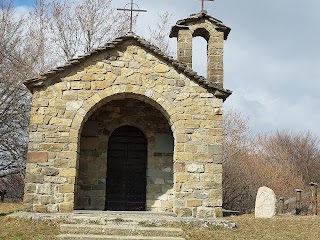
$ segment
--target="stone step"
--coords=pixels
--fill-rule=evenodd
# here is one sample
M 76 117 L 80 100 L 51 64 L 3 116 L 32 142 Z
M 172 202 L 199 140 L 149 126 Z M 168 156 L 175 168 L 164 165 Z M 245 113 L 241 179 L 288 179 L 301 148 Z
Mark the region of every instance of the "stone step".
M 57 240 L 106 240 L 110 239 L 115 240 L 185 240 L 184 238 L 178 237 L 171 237 L 151 236 L 129 236 L 109 235 L 98 235 L 80 234 L 62 234 L 57 236 Z
M 83 211 L 80 213 L 74 214 L 76 213 L 42 213 L 24 212 L 20 211 L 8 215 L 8 217 L 15 218 L 35 220 L 46 221 L 62 221 L 74 224 L 76 223 L 81 224 L 95 224 L 106 225 L 110 224 L 129 225 L 137 225 L 142 224 L 155 226 L 159 226 L 164 225 L 170 223 L 174 223 L 181 224 L 179 223 L 190 224 L 200 227 L 217 226 L 230 229 L 235 228 L 236 224 L 232 221 L 224 219 L 195 218 L 191 217 L 177 217 L 170 214 L 158 214 L 154 215 L 149 213 L 128 213 L 124 212 L 120 213 L 113 212 L 110 214 L 107 210 L 106 212 L 90 213 Z
M 162 212 L 142 211 L 110 211 L 88 210 L 75 210 L 74 209 L 73 214 L 82 215 L 80 214 L 87 215 L 99 215 L 99 214 L 103 215 L 107 215 L 112 216 L 110 215 L 119 216 L 140 216 L 161 217 L 174 217 L 178 216 L 174 213 L 170 212 Z
M 136 236 L 153 236 L 172 237 L 181 236 L 183 233 L 182 229 L 178 228 L 156 227 L 145 227 L 137 225 L 113 225 L 107 224 L 109 225 L 77 224 L 61 224 L 60 229 L 61 233 L 68 234 L 85 234 L 108 235 L 113 235 Z

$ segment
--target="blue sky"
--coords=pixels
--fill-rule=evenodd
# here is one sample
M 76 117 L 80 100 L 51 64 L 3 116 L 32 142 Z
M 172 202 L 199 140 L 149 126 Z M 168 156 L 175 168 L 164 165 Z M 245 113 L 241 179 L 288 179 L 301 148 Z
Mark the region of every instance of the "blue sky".
M 18 6 L 21 5 L 31 5 L 31 7 L 34 1 L 32 0 L 15 0 L 14 3 L 14 4 Z
M 308 130 L 320 136 L 320 99 L 319 95 L 320 85 L 320 50 L 319 46 L 320 38 L 320 0 L 303 1 L 299 0 L 271 0 L 265 1 L 243 0 L 217 0 L 213 3 L 205 3 L 209 14 L 222 21 L 232 29 L 228 39 L 225 44 L 225 57 L 224 61 L 225 79 L 224 87 L 233 91 L 232 95 L 225 103 L 226 108 L 233 108 L 249 116 L 252 127 L 256 132 L 289 129 L 296 132 Z M 167 10 L 173 14 L 172 25 L 178 20 L 188 17 L 192 13 L 200 12 L 202 1 L 194 0 L 135 0 L 141 8 L 149 10 L 139 16 L 137 32 L 141 36 L 146 37 L 145 29 L 156 20 L 157 13 Z M 204 59 L 196 55 L 194 68 L 200 73 L 204 74 L 203 66 L 205 66 Z M 129 0 L 114 0 L 117 7 L 123 7 Z M 32 5 L 34 1 L 28 0 L 17 0 L 16 4 Z M 169 41 L 174 50 L 176 43 L 174 39 Z

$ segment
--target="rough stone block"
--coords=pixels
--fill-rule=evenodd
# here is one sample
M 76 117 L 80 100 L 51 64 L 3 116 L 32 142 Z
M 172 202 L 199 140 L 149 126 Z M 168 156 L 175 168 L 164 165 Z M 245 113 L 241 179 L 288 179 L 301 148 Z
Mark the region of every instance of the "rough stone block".
M 193 197 L 197 199 L 207 199 L 209 197 L 209 193 L 207 191 L 201 190 L 195 190 L 192 194 Z
M 23 202 L 26 204 L 32 203 L 30 204 L 36 203 L 38 202 L 39 196 L 34 192 L 32 193 L 25 193 L 24 195 Z
M 28 152 L 27 159 L 28 162 L 30 163 L 34 163 L 47 162 L 48 160 L 48 152 Z
M 125 65 L 125 63 L 121 61 L 113 61 L 112 63 L 111 61 L 111 66 L 116 67 L 124 67 Z
M 187 173 L 176 173 L 175 181 L 178 182 L 187 182 L 189 178 L 189 174 Z
M 62 151 L 63 147 L 63 145 L 59 143 L 44 143 L 40 144 L 40 149 L 48 151 Z
M 43 170 L 41 171 L 43 175 L 48 176 L 57 176 L 59 174 L 59 170 L 57 168 L 48 166 L 41 169 Z
M 166 65 L 160 64 L 154 67 L 154 71 L 158 73 L 164 73 L 169 72 L 170 68 Z
M 197 210 L 196 217 L 199 218 L 206 218 L 204 219 L 212 218 L 216 218 L 215 211 L 215 209 L 210 207 L 198 207 Z
M 64 168 L 60 169 L 60 176 L 63 177 L 75 177 L 76 175 L 76 169 L 74 168 Z
M 78 90 L 79 90 L 83 89 L 84 85 L 83 82 L 77 81 L 76 82 L 72 82 L 71 85 L 71 89 Z
M 47 212 L 50 213 L 54 213 L 58 212 L 58 205 L 56 204 L 51 204 L 47 205 Z
M 64 194 L 64 202 L 73 202 L 74 200 L 74 193 L 68 193 Z
M 34 208 L 35 212 L 42 213 L 46 213 L 47 211 L 47 207 L 45 205 L 39 204 L 37 205 L 35 205 Z
M 92 82 L 91 84 L 91 88 L 95 90 L 99 90 L 104 89 L 112 85 L 111 84 L 110 82 L 98 81 L 100 82 Z
M 66 177 L 52 176 L 44 176 L 44 181 L 50 183 L 60 184 L 65 183 L 67 182 L 67 178 Z
M 64 184 L 66 185 L 59 186 L 59 192 L 62 193 L 73 193 L 75 188 L 74 185 L 75 184 Z
M 37 187 L 37 191 L 36 189 L 37 194 L 39 194 L 52 195 L 53 193 L 53 186 L 50 184 L 46 183 L 44 184 L 38 184 Z
M 191 173 L 203 173 L 205 169 L 203 164 L 192 164 L 187 167 L 187 171 Z
M 185 170 L 185 163 L 183 162 L 175 162 L 174 165 L 174 172 L 184 172 Z
M 69 165 L 69 160 L 65 159 L 55 159 L 54 162 L 54 167 L 61 168 L 67 168 Z
M 173 201 L 165 201 L 163 204 L 165 209 L 170 211 L 171 212 L 173 208 Z
M 187 199 L 187 207 L 198 207 L 202 205 L 202 201 L 198 199 Z
M 35 193 L 36 189 L 36 184 L 32 183 L 26 183 L 24 189 L 26 194 L 27 193 Z
M 81 78 L 81 80 L 86 81 L 94 81 L 95 79 L 94 74 L 90 73 L 86 73 L 88 74 L 84 74 Z
M 213 163 L 220 164 L 222 164 L 223 160 L 223 155 L 213 155 Z
M 209 145 L 209 153 L 216 155 L 222 155 L 223 153 L 223 146 L 221 145 Z
M 69 111 L 76 111 L 83 105 L 83 101 L 68 101 L 66 104 L 66 110 Z
M 53 198 L 51 195 L 41 195 L 43 196 L 39 196 L 39 200 L 40 204 L 45 205 L 47 205 L 51 203 Z
M 194 156 L 194 154 L 188 153 L 176 153 L 176 159 L 179 160 L 189 161 L 193 160 Z
M 31 174 L 28 172 L 27 172 L 25 176 L 25 182 L 28 183 L 43 183 L 44 179 L 44 176 L 41 174 Z M 31 170 L 27 170 L 29 171 Z
M 205 170 L 205 172 L 209 174 L 210 173 L 222 173 L 222 164 L 207 164 L 205 167 L 206 172 Z
M 174 208 L 174 212 L 176 213 L 178 217 L 191 217 L 192 215 L 192 210 L 189 208 L 176 208 L 178 207 Z
M 222 207 L 216 207 L 214 208 L 215 214 L 215 216 L 218 218 L 222 218 L 223 216 L 223 214 Z
M 72 202 L 67 202 L 65 203 L 61 203 L 57 206 L 59 207 L 59 212 L 72 212 L 74 208 L 74 203 Z

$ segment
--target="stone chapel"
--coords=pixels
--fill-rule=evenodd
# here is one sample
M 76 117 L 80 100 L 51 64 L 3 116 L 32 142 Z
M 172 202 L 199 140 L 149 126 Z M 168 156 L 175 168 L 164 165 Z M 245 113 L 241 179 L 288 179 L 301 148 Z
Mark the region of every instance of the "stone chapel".
M 29 144 L 25 186 L 24 204 L 27 211 L 36 212 L 71 212 L 75 210 L 136 211 L 167 212 L 182 216 L 202 218 L 222 217 L 222 166 L 223 146 L 222 105 L 232 92 L 223 88 L 223 47 L 230 31 L 222 22 L 212 17 L 204 11 L 179 21 L 172 28 L 170 36 L 177 38 L 177 60 L 165 54 L 159 49 L 133 33 L 120 37 L 102 47 L 96 49 L 34 79 L 28 80 L 24 83 L 33 94 L 29 134 Z M 192 38 L 202 36 L 207 42 L 208 69 L 206 77 L 199 76 L 192 69 Z

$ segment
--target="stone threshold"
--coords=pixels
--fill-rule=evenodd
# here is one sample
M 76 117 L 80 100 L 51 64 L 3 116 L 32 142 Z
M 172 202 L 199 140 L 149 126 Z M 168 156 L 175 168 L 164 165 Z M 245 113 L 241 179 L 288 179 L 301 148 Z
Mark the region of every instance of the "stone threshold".
M 169 223 L 178 224 L 182 223 L 185 224 L 191 224 L 195 226 L 203 227 L 207 227 L 218 226 L 224 228 L 235 228 L 236 226 L 235 222 L 229 220 L 223 219 L 213 219 L 211 218 L 203 219 L 191 217 L 178 217 L 173 213 L 161 213 L 151 212 L 143 211 L 145 212 L 107 211 L 99 211 L 77 210 L 70 213 L 45 213 L 23 212 L 23 211 L 10 214 L 6 217 L 13 218 L 18 218 L 35 220 L 46 221 L 63 221 L 67 223 L 92 224 L 98 224 L 102 225 L 113 224 L 132 225 L 147 224 L 145 225 L 161 226 Z
M 116 215 L 131 216 L 135 215 L 144 216 L 155 216 L 164 217 L 162 216 L 169 217 L 177 217 L 177 215 L 175 213 L 163 212 L 142 211 L 110 211 L 92 210 L 75 210 L 71 213 L 76 214 L 87 214 L 102 215 L 111 216 Z

